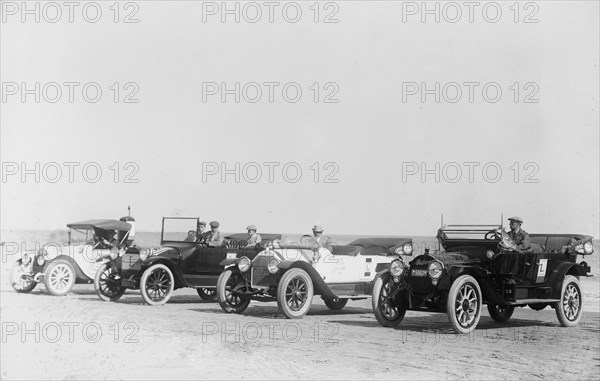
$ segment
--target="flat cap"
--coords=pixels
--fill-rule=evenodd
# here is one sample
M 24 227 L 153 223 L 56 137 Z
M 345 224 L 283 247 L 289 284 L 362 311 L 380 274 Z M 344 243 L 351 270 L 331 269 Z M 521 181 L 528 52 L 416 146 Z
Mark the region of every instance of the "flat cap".
M 245 229 L 249 230 L 253 230 L 256 231 L 257 229 L 258 228 L 254 225 L 250 225 Z
M 323 232 L 324 230 L 322 226 L 320 225 L 315 225 L 312 230 L 316 232 Z
M 523 219 L 519 217 L 515 216 L 516 217 L 511 217 L 507 220 L 511 221 L 515 221 L 521 223 L 523 223 Z
M 218 221 L 212 221 L 209 223 L 211 227 L 219 227 L 220 225 Z

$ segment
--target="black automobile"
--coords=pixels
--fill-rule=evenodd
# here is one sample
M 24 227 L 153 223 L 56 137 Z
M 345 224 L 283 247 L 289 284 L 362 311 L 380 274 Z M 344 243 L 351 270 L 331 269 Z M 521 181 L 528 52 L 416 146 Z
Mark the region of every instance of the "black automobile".
M 592 254 L 594 250 L 591 236 L 576 234 L 530 234 L 532 244 L 539 250 L 517 254 L 519 272 L 506 274 L 503 264 L 508 255 L 516 253 L 515 246 L 503 229 L 502 225 L 444 225 L 438 231 L 439 250 L 434 253 L 425 252 L 407 263 L 398 258 L 388 268 L 377 276 L 373 289 L 373 311 L 380 324 L 387 327 L 397 326 L 403 319 L 407 310 L 445 312 L 457 334 L 473 332 L 479 321 L 482 307 L 486 303 L 490 315 L 494 320 L 502 322 L 509 320 L 515 308 L 528 306 L 538 311 L 550 306 L 555 309 L 561 326 L 576 326 L 582 317 L 583 297 L 579 277 L 587 276 L 591 270 L 586 262 L 576 263 L 577 257 Z
M 116 301 L 123 295 L 126 289 L 139 289 L 145 302 L 150 305 L 161 305 L 167 302 L 175 289 L 186 287 L 195 288 L 202 299 L 211 300 L 216 298 L 215 288 L 223 267 L 220 263 L 224 260 L 242 257 L 254 258 L 267 245 L 273 240 L 282 238 L 279 234 L 261 234 L 263 241 L 256 246 L 246 247 L 247 233 L 227 235 L 221 247 L 208 247 L 202 242 L 198 242 L 188 233 L 196 231 L 199 222 L 199 218 L 183 217 L 164 217 L 162 223 L 160 247 L 140 248 L 136 251 L 131 250 L 116 258 L 104 258 L 105 263 L 96 274 L 94 285 L 98 296 L 104 301 Z

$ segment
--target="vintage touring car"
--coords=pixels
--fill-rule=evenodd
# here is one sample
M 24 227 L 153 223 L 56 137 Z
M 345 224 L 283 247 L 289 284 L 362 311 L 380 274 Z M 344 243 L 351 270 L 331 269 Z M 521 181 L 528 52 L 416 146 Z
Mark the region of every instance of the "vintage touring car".
M 201 298 L 209 300 L 215 299 L 215 288 L 217 280 L 223 269 L 221 263 L 224 259 L 241 257 L 254 258 L 271 240 L 282 238 L 279 234 L 261 234 L 263 242 L 257 246 L 245 247 L 248 234 L 234 234 L 225 237 L 222 247 L 207 247 L 205 244 L 188 239 L 188 232 L 197 230 L 199 218 L 183 217 L 164 217 L 162 223 L 160 247 L 148 248 L 140 248 L 139 252 L 129 252 L 116 258 L 111 258 L 100 267 L 95 276 L 94 285 L 98 296 L 104 301 L 116 301 L 123 295 L 126 289 L 139 289 L 144 301 L 150 305 L 161 305 L 167 302 L 175 289 L 186 287 L 195 288 Z
M 588 255 L 593 253 L 592 237 L 578 234 L 530 234 L 531 240 L 540 250 L 517 254 L 519 271 L 515 274 L 503 272 L 503 263 L 511 252 L 515 255 L 515 246 L 503 229 L 502 225 L 442 225 L 437 234 L 440 247 L 436 253 L 426 253 L 415 258 L 408 264 L 401 260 L 396 260 L 376 278 L 373 290 L 373 311 L 380 324 L 387 327 L 397 326 L 403 319 L 407 310 L 420 310 L 446 313 L 456 333 L 468 333 L 474 330 L 480 319 L 482 305 L 486 303 L 490 316 L 497 321 L 508 321 L 516 307 L 530 306 L 533 310 L 541 310 L 548 306 L 554 308 L 561 326 L 575 326 L 581 318 L 583 303 L 579 277 L 588 275 L 591 270 L 586 262 L 576 263 L 577 255 Z
M 412 253 L 412 240 L 408 238 L 364 238 L 356 240 L 347 245 L 334 245 L 330 250 L 324 247 L 318 248 L 308 244 L 309 236 L 303 236 L 299 244 L 278 245 L 278 241 L 254 258 L 243 257 L 223 261 L 222 265 L 229 267 L 220 275 L 217 285 L 217 298 L 222 309 L 228 313 L 242 313 L 248 306 L 251 300 L 266 301 L 277 301 L 280 310 L 287 318 L 300 318 L 308 312 L 312 303 L 313 295 L 320 295 L 329 309 L 341 310 L 349 299 L 355 300 L 371 297 L 372 282 L 377 272 L 387 268 L 390 262 L 402 255 Z
M 27 293 L 32 291 L 38 283 L 43 282 L 46 288 L 52 295 L 61 296 L 67 294 L 72 288 L 75 283 L 92 283 L 99 266 L 98 259 L 103 257 L 118 256 L 118 247 L 125 251 L 131 245 L 135 231 L 133 217 L 127 216 L 120 220 L 102 219 L 91 220 L 67 224 L 69 231 L 69 240 L 67 244 L 51 243 L 44 245 L 34 256 L 26 253 L 15 264 L 12 270 L 11 284 L 16 291 L 22 293 Z M 113 250 L 102 241 L 110 243 L 114 238 Z

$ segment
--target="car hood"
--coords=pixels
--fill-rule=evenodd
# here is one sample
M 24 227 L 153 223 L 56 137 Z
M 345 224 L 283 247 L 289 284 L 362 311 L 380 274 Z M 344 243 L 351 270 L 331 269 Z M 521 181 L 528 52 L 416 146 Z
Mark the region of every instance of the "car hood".
M 485 257 L 485 251 L 479 249 L 477 250 L 459 250 L 448 252 L 443 252 L 430 254 L 426 254 L 416 257 L 413 261 L 409 262 L 411 266 L 429 265 L 433 260 L 443 263 L 445 267 L 456 265 L 468 265 L 481 264 Z

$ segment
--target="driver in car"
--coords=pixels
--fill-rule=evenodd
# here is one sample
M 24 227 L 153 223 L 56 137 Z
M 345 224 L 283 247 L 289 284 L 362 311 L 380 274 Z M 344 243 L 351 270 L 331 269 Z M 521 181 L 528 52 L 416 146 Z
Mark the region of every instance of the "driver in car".
M 224 241 L 224 237 L 222 233 L 218 229 L 220 225 L 218 221 L 211 221 L 209 224 L 211 228 L 211 231 L 203 234 L 202 236 L 206 241 L 206 245 L 210 247 L 220 247 Z
M 245 247 L 254 247 L 262 241 L 261 235 L 257 234 L 257 227 L 254 225 L 250 225 L 245 229 L 247 229 L 249 238 L 248 239 Z
M 523 224 L 523 219 L 519 217 L 509 217 L 510 225 L 510 230 L 508 233 L 509 238 L 516 244 L 517 251 L 522 253 L 531 250 L 531 241 L 528 233 L 521 228 L 522 222 Z

